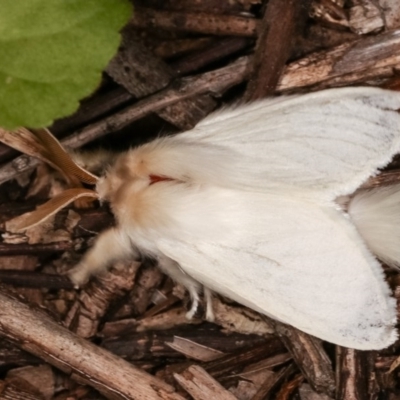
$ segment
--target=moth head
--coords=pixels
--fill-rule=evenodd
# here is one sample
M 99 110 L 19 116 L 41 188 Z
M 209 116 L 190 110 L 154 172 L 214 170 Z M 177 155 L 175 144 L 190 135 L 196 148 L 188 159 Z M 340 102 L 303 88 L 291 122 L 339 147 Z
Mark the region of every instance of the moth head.
M 113 203 L 120 197 L 121 193 L 125 191 L 128 185 L 130 192 L 138 192 L 148 187 L 151 182 L 149 175 L 144 170 L 141 166 L 143 164 L 133 151 L 125 153 L 118 157 L 114 165 L 109 168 L 104 176 L 99 179 L 96 186 L 96 190 L 100 199 L 106 201 Z

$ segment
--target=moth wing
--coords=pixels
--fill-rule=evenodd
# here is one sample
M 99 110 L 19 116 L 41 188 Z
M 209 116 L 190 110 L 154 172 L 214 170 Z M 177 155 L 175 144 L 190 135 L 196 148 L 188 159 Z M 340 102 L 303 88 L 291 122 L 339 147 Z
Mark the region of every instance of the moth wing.
M 200 145 L 193 148 L 200 152 L 204 148 L 206 165 L 213 165 L 212 160 L 207 160 L 207 154 L 214 154 L 216 166 L 222 159 L 229 161 L 229 169 L 223 176 L 219 177 L 220 183 L 237 185 L 237 187 L 257 190 L 291 188 L 296 187 L 310 189 L 332 199 L 338 196 L 352 193 L 381 167 L 385 166 L 400 149 L 400 115 L 396 112 L 400 107 L 400 93 L 377 88 L 362 87 L 327 90 L 298 96 L 287 96 L 264 100 L 213 114 L 190 131 L 172 138 L 178 143 Z
M 193 239 L 159 239 L 156 244 L 160 251 L 177 262 L 186 273 L 207 287 L 255 310 L 330 342 L 357 349 L 378 349 L 386 347 L 394 342 L 397 335 L 394 328 L 396 322 L 395 301 L 391 297 L 381 267 L 368 250 L 354 227 L 341 212 L 303 201 L 253 194 L 245 201 L 252 206 L 248 213 L 243 212 L 243 218 L 240 222 L 240 233 L 233 227 L 217 240 L 213 234 L 213 241 L 189 235 Z

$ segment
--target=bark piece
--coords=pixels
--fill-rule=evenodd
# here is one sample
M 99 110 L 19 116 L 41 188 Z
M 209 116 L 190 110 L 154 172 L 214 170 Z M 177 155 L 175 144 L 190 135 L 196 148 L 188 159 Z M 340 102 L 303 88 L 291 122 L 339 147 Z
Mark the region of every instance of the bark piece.
M 37 393 L 32 393 L 32 390 L 19 387 L 7 383 L 3 381 L 0 381 L 0 400 L 45 400 L 44 397 Z
M 245 334 L 250 334 L 265 335 L 274 332 L 273 324 L 269 322 L 269 320 L 258 313 L 252 310 L 242 306 L 238 307 L 231 306 L 222 302 L 219 298 L 215 297 L 213 300 L 213 308 L 215 319 L 215 323 L 221 326 L 227 330 Z
M 17 151 L 2 143 L 0 143 L 0 162 L 3 163 L 8 161 L 15 157 L 19 154 Z
M 336 346 L 336 353 L 337 365 L 336 369 L 337 389 L 337 393 L 336 400 L 360 400 L 368 398 L 368 383 L 367 368 L 368 364 L 367 359 L 367 353 L 352 349 Z
M 352 41 L 359 40 L 359 36 L 351 32 L 332 29 L 328 27 L 320 25 L 313 25 L 308 28 L 304 36 L 298 37 L 293 52 L 292 57 L 297 60 L 318 51 L 330 49 L 345 43 L 348 43 Z
M 190 325 L 199 325 L 202 321 L 201 319 L 193 318 L 189 320 L 186 317 L 187 310 L 182 307 L 177 308 L 173 308 L 159 314 L 150 316 L 143 316 L 138 320 L 131 318 L 106 323 L 102 333 L 105 337 L 107 337 L 124 334 L 129 331 L 134 332 L 141 332 L 165 330 L 174 328 L 183 327 Z
M 117 53 L 109 63 L 106 70 L 109 75 L 129 92 L 139 99 L 166 87 L 170 83 L 173 78 L 173 71 L 160 59 L 156 57 L 137 39 L 136 34 L 132 29 L 125 28 L 122 33 L 122 42 Z
M 115 110 L 124 106 L 133 101 L 133 96 L 122 87 L 120 86 L 104 93 L 96 93 L 91 97 L 82 100 L 79 108 L 73 115 L 55 121 L 49 129 L 56 137 L 65 136 L 65 134 L 77 129 L 100 118 L 104 115 L 108 115 Z
M 32 271 L 36 269 L 38 265 L 38 257 L 34 256 L 24 255 L 16 255 L 12 256 L 0 256 L 0 276 L 4 270 L 11 271 L 11 270 L 16 271 Z M 7 272 L 4 273 L 7 275 Z
M 350 8 L 349 13 L 349 26 L 352 31 L 359 35 L 370 33 L 377 32 L 385 27 L 384 20 L 382 15 L 382 11 L 376 2 L 371 0 L 353 0 L 354 6 Z
M 178 297 L 170 291 L 174 288 L 170 287 L 165 293 L 164 284 L 162 289 L 156 289 L 153 294 L 152 299 L 154 306 L 150 307 L 143 315 L 144 318 L 151 317 L 166 311 L 170 309 L 184 298 L 184 294 Z M 167 280 L 167 283 L 171 283 L 173 286 L 172 280 Z M 168 295 L 164 294 L 168 293 Z
M 288 361 L 292 360 L 292 356 L 287 352 L 283 352 L 264 359 L 258 362 L 249 365 L 239 374 L 242 378 L 251 380 L 259 386 L 261 386 L 265 379 L 263 376 L 264 372 L 276 367 L 281 366 L 288 363 Z
M 237 354 L 229 354 L 218 359 L 205 364 L 203 366 L 214 378 L 223 377 L 227 375 L 237 373 L 239 369 L 243 369 L 245 365 L 259 361 L 277 354 L 283 352 L 283 346 L 279 339 L 273 338 L 267 342 L 245 351 L 238 352 Z
M 237 398 L 230 392 L 225 389 L 202 368 L 194 364 L 181 374 L 174 374 L 174 377 L 179 384 L 196 400 L 208 400 L 212 399 L 225 400 L 237 400 Z
M 390 32 L 361 39 L 357 41 L 341 45 L 329 50 L 315 53 L 303 58 L 288 65 L 276 89 L 281 92 L 295 89 L 296 88 L 313 86 L 313 89 L 320 89 L 332 86 L 342 86 L 364 82 L 373 78 L 385 78 L 393 76 L 393 69 L 399 66 L 400 62 L 400 30 Z
M 0 337 L 0 367 L 4 370 L 11 367 L 20 366 L 24 366 L 28 364 L 39 364 L 41 360 L 27 352 L 20 349 L 14 344 L 7 340 Z
M 400 28 L 400 2 L 397 0 L 379 0 L 379 4 L 383 12 L 385 21 L 386 28 L 389 30 Z
M 291 381 L 284 382 L 282 386 L 276 396 L 276 400 L 288 400 L 293 396 L 291 396 L 303 381 L 304 377 L 300 374 L 289 380 Z
M 23 388 L 33 388 L 32 393 L 37 393 L 46 400 L 50 400 L 53 398 L 55 389 L 55 378 L 52 370 L 49 365 L 41 365 L 37 366 L 29 366 L 13 369 L 9 371 L 6 377 L 6 381 L 16 387 Z
M 231 353 L 213 361 L 202 363 L 201 366 L 212 376 L 220 381 L 228 384 L 237 380 L 237 377 L 242 376 L 244 369 L 250 365 L 274 356 L 283 352 L 283 344 L 276 338 L 275 338 L 260 342 L 249 348 L 248 347 L 238 350 L 231 350 Z M 180 373 L 194 363 L 186 361 L 181 363 L 173 364 L 168 365 L 165 369 L 159 372 L 159 376 L 161 376 L 168 382 L 173 382 L 173 373 Z M 255 344 L 252 340 L 249 343 Z M 213 345 L 213 349 L 218 347 Z M 223 350 L 223 348 L 218 349 Z
M 253 101 L 273 94 L 287 60 L 291 53 L 292 46 L 296 29 L 299 25 L 299 21 L 305 13 L 301 13 L 304 3 L 297 0 L 289 0 L 284 2 L 280 0 L 269 0 L 261 25 L 260 32 L 253 59 L 253 70 L 245 96 L 246 100 Z
M 345 2 L 342 0 L 314 0 L 311 5 L 309 13 L 311 17 L 318 21 L 322 22 L 323 24 L 336 29 L 341 29 L 349 27 L 348 16 L 343 8 Z
M 97 332 L 100 321 L 107 311 L 110 304 L 130 291 L 134 285 L 136 273 L 141 263 L 136 262 L 117 262 L 111 271 L 100 276 L 98 276 L 96 280 L 92 280 L 80 294 L 74 305 L 71 308 L 65 320 L 65 325 L 73 329 L 80 337 L 89 338 L 94 336 Z
M 181 396 L 177 395 L 171 386 L 137 368 L 117 357 L 77 336 L 53 321 L 41 311 L 29 307 L 7 294 L 4 288 L 0 294 L 0 302 L 2 306 L 2 312 L 0 316 L 0 334 L 5 337 L 17 343 L 21 348 L 32 353 L 68 374 L 74 379 L 93 387 L 108 398 L 113 400 L 140 399 L 157 399 L 182 400 Z
M 80 219 L 77 224 L 74 228 L 73 232 L 73 236 L 75 239 L 97 234 L 103 230 L 110 227 L 114 224 L 114 217 L 108 209 L 104 208 L 96 208 L 98 209 L 83 210 L 79 210 Z
M 253 382 L 246 381 L 240 380 L 237 385 L 229 388 L 229 391 L 234 395 L 240 400 L 251 400 L 253 396 L 254 396 L 258 389 Z M 274 374 L 271 371 L 270 374 Z
M 153 316 L 145 318 L 139 321 L 138 322 L 136 329 L 137 332 L 141 332 L 151 330 L 161 330 L 168 329 L 182 325 L 199 325 L 202 321 L 197 318 L 193 318 L 188 320 L 186 316 L 187 310 L 182 307 L 178 308 L 171 309 L 163 313 Z
M 276 330 L 290 353 L 291 353 L 298 366 L 308 381 L 318 392 L 323 392 L 331 397 L 335 391 L 335 384 L 334 375 L 331 362 L 323 348 L 321 340 L 311 336 L 290 326 L 277 323 Z
M 327 395 L 322 393 L 318 393 L 313 390 L 309 384 L 305 383 L 301 385 L 299 389 L 299 393 L 301 400 L 333 400 L 333 398 L 328 396 Z
M 102 334 L 104 338 L 102 342 L 102 346 L 112 352 L 133 361 L 142 360 L 148 360 L 160 358 L 177 359 L 183 359 L 182 354 L 172 348 L 169 343 L 174 343 L 175 339 L 183 340 L 194 343 L 199 346 L 214 350 L 223 353 L 241 353 L 249 351 L 249 347 L 265 345 L 266 342 L 264 338 L 254 335 L 244 335 L 234 332 L 227 334 L 218 329 L 215 325 L 209 324 L 202 324 L 193 329 L 187 326 L 181 326 L 166 330 L 139 332 L 135 332 L 136 321 L 131 320 L 132 324 L 123 326 L 121 320 L 119 328 L 116 322 L 112 331 L 107 325 Z M 270 361 L 273 365 L 279 365 L 281 362 L 273 357 Z M 265 354 L 263 358 L 267 358 L 269 354 Z M 207 363 L 201 365 L 207 365 Z
M 142 315 L 152 302 L 152 297 L 155 289 L 159 287 L 162 282 L 164 275 L 156 265 L 145 265 L 141 269 L 137 279 L 136 284 L 130 294 L 129 303 L 131 310 L 131 315 Z
M 273 389 L 277 387 L 283 380 L 288 378 L 294 371 L 295 369 L 293 365 L 290 365 L 280 370 L 278 373 L 277 373 L 272 376 L 269 376 L 261 386 L 251 400 L 262 400 L 268 397 Z
M 11 285 L 16 286 L 31 288 L 65 289 L 73 289 L 73 285 L 71 281 L 65 276 L 54 274 L 50 274 L 33 271 L 11 270 L 0 270 L 0 282 Z
M 248 74 L 247 68 L 249 61 L 248 57 L 243 57 L 225 67 L 193 77 L 176 80 L 172 88 L 168 88 L 137 103 L 99 122 L 92 124 L 61 141 L 62 144 L 68 148 L 76 148 L 81 146 L 108 133 L 117 131 L 127 126 L 134 121 L 160 109 L 168 106 L 184 99 L 194 96 L 198 94 L 207 92 L 213 95 L 219 96 L 228 89 L 244 81 Z M 0 184 L 1 182 L 1 168 L 0 170 Z
M 47 244 L 59 242 L 67 242 L 71 240 L 71 233 L 66 229 L 66 225 L 60 228 L 54 214 L 50 216 L 35 225 L 29 226 L 34 221 L 39 219 L 32 213 L 27 213 L 11 220 L 6 221 L 4 225 L 7 232 L 2 236 L 5 243 L 16 244 L 27 243 L 31 245 L 40 244 Z M 46 205 L 44 204 L 37 209 L 42 212 L 38 216 L 46 216 Z M 24 229 L 24 225 L 29 227 Z M 95 193 L 91 191 L 90 193 Z
M 19 255 L 33 255 L 54 253 L 61 252 L 71 249 L 72 245 L 68 240 L 63 242 L 48 243 L 34 244 L 30 245 L 25 243 L 18 244 L 14 244 L 0 243 L 0 256 Z
M 175 77 L 174 71 L 160 59 L 156 57 L 141 44 L 137 39 L 137 34 L 131 29 L 125 29 L 123 32 L 123 40 L 118 52 L 109 64 L 107 68 L 107 73 L 117 82 L 137 98 L 141 98 L 165 88 Z M 156 112 L 159 116 L 181 129 L 190 129 L 200 120 L 204 118 L 217 105 L 209 95 L 200 95 L 193 98 L 183 100 Z
M 203 345 L 201 345 L 193 341 L 186 339 L 182 337 L 175 336 L 172 342 L 167 343 L 168 346 L 177 351 L 183 354 L 187 357 L 193 360 L 207 362 L 220 358 L 225 354 L 222 352 Z
M 217 40 L 213 37 L 196 37 L 192 38 L 190 37 L 188 38 L 177 38 L 174 40 L 170 40 L 166 39 L 161 41 L 157 40 L 156 39 L 154 43 L 150 42 L 145 44 L 153 51 L 156 56 L 166 60 L 170 59 L 185 58 L 193 53 L 204 50 L 208 47 L 213 45 Z M 173 63 L 168 62 L 168 65 L 174 69 L 176 73 L 180 73 L 173 67 Z

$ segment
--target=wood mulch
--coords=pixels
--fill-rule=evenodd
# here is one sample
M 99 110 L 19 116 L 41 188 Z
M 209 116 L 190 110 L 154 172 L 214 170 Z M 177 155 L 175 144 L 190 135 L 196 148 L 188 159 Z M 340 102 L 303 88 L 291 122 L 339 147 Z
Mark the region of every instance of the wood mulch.
M 159 399 L 168 400 L 254 400 L 273 399 L 330 400 L 400 399 L 400 341 L 380 352 L 351 350 L 323 342 L 293 328 L 277 323 L 226 299 L 214 298 L 215 324 L 205 322 L 201 312 L 192 321 L 185 318 L 189 297 L 149 261 L 117 263 L 108 273 L 92 280 L 81 290 L 75 290 L 63 274 L 77 262 L 99 232 L 114 223 L 107 206 L 63 210 L 52 220 L 23 237 L 3 232 L 0 248 L 0 399 L 25 400 Z M 189 129 L 220 105 L 232 102 L 247 101 L 283 93 L 300 93 L 332 87 L 366 84 L 396 89 L 400 88 L 400 1 L 393 0 L 135 0 L 134 16 L 124 30 L 120 50 L 105 70 L 102 84 L 92 96 L 82 101 L 80 109 L 72 116 L 55 122 L 50 129 L 68 149 L 100 146 L 120 150 L 142 143 L 162 134 L 170 134 Z M 39 161 L 0 145 L 0 223 L 32 209 L 62 187 L 60 179 Z M 385 172 L 368 182 L 368 187 L 400 181 L 400 170 L 396 159 Z M 395 271 L 387 270 L 388 281 L 400 300 L 400 277 Z

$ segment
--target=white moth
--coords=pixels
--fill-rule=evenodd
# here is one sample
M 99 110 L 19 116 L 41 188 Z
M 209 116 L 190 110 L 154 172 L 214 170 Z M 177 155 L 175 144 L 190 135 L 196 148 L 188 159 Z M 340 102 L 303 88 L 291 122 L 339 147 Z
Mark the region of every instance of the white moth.
M 71 274 L 72 281 L 79 285 L 118 259 L 146 255 L 157 259 L 161 269 L 189 290 L 193 303 L 189 317 L 195 313 L 202 285 L 208 301 L 212 290 L 255 310 L 327 341 L 355 349 L 382 349 L 397 339 L 395 304 L 376 256 L 393 266 L 400 265 L 400 186 L 363 192 L 352 197 L 346 211 L 340 207 L 336 198 L 353 194 L 367 179 L 387 164 L 400 149 L 400 116 L 395 110 L 400 109 L 400 93 L 366 87 L 328 90 L 301 96 L 282 97 L 264 100 L 213 114 L 192 130 L 172 137 L 160 138 L 120 155 L 96 186 L 99 197 L 109 202 L 117 221 L 117 226 L 102 233 Z M 212 319 L 212 309 L 208 303 L 207 316 Z

